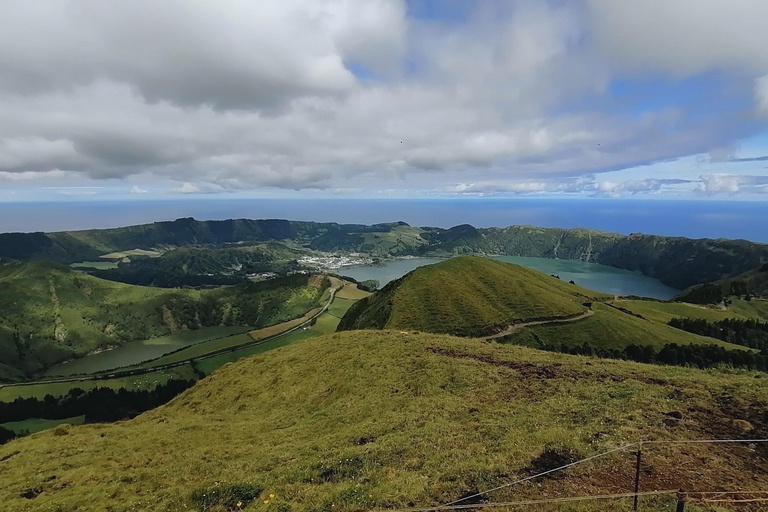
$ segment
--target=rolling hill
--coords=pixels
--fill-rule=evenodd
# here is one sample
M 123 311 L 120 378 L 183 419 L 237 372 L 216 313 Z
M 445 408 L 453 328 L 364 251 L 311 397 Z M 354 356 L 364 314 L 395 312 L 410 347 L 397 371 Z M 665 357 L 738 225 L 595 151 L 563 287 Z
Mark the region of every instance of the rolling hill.
M 548 353 L 527 348 L 433 334 L 404 334 L 394 331 L 356 331 L 311 338 L 224 367 L 166 405 L 131 420 L 112 424 L 58 427 L 0 446 L 0 501 L 7 510 L 152 511 L 185 510 L 239 510 L 348 512 L 365 509 L 404 509 L 444 503 L 560 465 L 642 440 L 690 440 L 720 438 L 763 438 L 768 436 L 768 389 L 756 375 L 700 371 Z M 757 491 L 768 488 L 768 476 L 764 470 L 768 453 L 762 445 L 649 445 L 643 448 L 642 489 L 730 490 Z M 627 450 L 571 468 L 559 476 L 496 492 L 486 499 L 496 502 L 545 497 L 609 494 L 631 490 L 636 458 Z M 579 504 L 578 510 L 630 510 L 632 501 Z M 670 504 L 657 497 L 641 501 L 642 510 L 669 510 Z
M 495 334 L 514 324 L 532 321 L 574 317 L 587 313 L 589 309 L 582 304 L 596 300 L 601 295 L 531 269 L 508 263 L 472 256 L 463 256 L 419 268 L 400 279 L 392 282 L 373 295 L 357 302 L 345 315 L 339 325 L 339 330 L 368 329 L 403 329 L 468 336 L 485 336 Z
M 130 286 L 96 278 L 54 263 L 37 261 L 30 263 L 11 263 L 0 266 L 0 353 L 1 357 L 0 378 L 7 380 L 19 377 L 19 373 L 32 375 L 63 361 L 128 341 L 155 338 L 183 330 L 220 325 L 243 325 L 259 327 L 298 317 L 317 305 L 328 283 L 305 275 L 300 275 L 258 283 L 251 283 L 209 290 L 175 290 Z

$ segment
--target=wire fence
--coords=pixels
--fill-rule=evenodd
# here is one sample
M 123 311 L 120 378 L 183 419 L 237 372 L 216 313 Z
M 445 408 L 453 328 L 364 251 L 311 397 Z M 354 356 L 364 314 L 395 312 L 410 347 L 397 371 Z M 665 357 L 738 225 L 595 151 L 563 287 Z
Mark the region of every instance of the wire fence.
M 475 493 L 441 505 L 424 508 L 401 509 L 395 512 L 435 512 L 439 511 L 492 508 L 503 508 L 589 501 L 626 499 L 633 498 L 633 510 L 638 510 L 639 503 L 638 499 L 642 497 L 665 496 L 676 496 L 678 501 L 677 511 L 683 511 L 686 503 L 695 503 L 716 505 L 735 504 L 755 504 L 768 502 L 768 490 L 753 491 L 735 490 L 726 491 L 704 490 L 700 491 L 688 490 L 657 490 L 640 492 L 641 456 L 643 446 L 699 444 L 749 444 L 768 443 L 768 439 L 708 439 L 706 440 L 663 440 L 639 441 L 615 448 L 601 453 L 504 484 L 484 491 Z M 636 463 L 634 492 L 627 493 L 581 496 L 499 502 L 465 503 L 471 500 L 475 501 L 497 491 L 535 480 L 557 472 L 620 452 L 627 452 L 631 449 L 635 449 Z

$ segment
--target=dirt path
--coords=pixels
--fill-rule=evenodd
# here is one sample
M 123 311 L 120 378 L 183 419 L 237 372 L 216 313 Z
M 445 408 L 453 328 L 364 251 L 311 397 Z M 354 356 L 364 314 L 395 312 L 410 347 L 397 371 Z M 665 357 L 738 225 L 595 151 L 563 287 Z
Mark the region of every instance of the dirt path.
M 545 320 L 528 322 L 517 324 L 513 324 L 503 331 L 484 338 L 488 340 L 494 339 L 506 336 L 517 332 L 523 328 L 531 326 L 547 324 L 569 323 L 587 318 L 594 315 L 594 311 L 590 309 L 578 316 L 560 319 Z

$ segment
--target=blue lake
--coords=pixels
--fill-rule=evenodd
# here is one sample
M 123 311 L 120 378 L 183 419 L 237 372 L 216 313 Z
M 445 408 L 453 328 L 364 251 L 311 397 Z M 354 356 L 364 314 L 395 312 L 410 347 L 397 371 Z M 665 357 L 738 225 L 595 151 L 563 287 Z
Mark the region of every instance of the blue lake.
M 562 280 L 569 281 L 573 280 L 579 286 L 600 292 L 621 295 L 635 295 L 665 300 L 670 299 L 680 291 L 667 286 L 658 280 L 638 273 L 598 264 L 575 261 L 525 257 L 500 256 L 493 259 L 512 263 L 531 268 L 552 275 L 558 275 Z M 427 258 L 413 258 L 388 261 L 379 266 L 367 266 L 339 269 L 339 274 L 348 276 L 360 281 L 372 279 L 378 281 L 382 287 L 387 283 L 421 266 L 436 263 L 442 260 Z

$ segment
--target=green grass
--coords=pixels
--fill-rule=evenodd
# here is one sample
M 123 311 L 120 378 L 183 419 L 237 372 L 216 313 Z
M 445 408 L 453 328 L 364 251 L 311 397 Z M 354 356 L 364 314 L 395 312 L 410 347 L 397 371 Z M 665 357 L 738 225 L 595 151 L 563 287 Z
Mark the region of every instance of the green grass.
M 357 302 L 342 319 L 339 329 L 391 328 L 471 336 L 489 335 L 501 331 L 512 324 L 535 320 L 575 316 L 587 311 L 582 304 L 607 296 L 569 284 L 534 270 L 503 262 L 477 257 L 459 257 L 419 268 L 398 281 L 394 281 L 370 297 Z
M 629 310 L 650 320 L 666 324 L 673 318 L 683 317 L 701 319 L 713 322 L 719 321 L 728 318 L 744 318 L 742 315 L 732 310 L 724 310 L 713 307 L 700 306 L 692 304 L 672 302 L 642 301 L 637 300 L 633 301 L 619 301 L 615 302 L 616 306 Z
M 368 297 L 372 293 L 359 289 L 356 284 L 348 284 L 343 287 L 336 295 L 337 298 L 348 299 L 356 301 Z
M 69 266 L 75 269 L 86 268 L 93 268 L 101 270 L 106 270 L 118 268 L 118 264 L 113 261 L 87 261 L 85 262 L 74 263 Z
M 190 365 L 159 371 L 141 375 L 119 378 L 108 379 L 88 380 L 72 382 L 13 385 L 7 385 L 0 387 L 0 401 L 7 402 L 20 398 L 34 397 L 42 399 L 48 394 L 56 397 L 66 395 L 72 388 L 80 388 L 86 391 L 99 387 L 107 387 L 117 390 L 124 388 L 131 390 L 141 389 L 146 390 L 151 390 L 171 379 L 196 380 L 197 376 Z
M 354 300 L 340 298 L 336 297 L 330 306 L 327 311 L 332 315 L 338 318 L 342 318 L 349 309 L 356 301 Z
M 0 426 L 13 431 L 19 434 L 25 432 L 34 433 L 53 428 L 63 424 L 74 425 L 79 425 L 83 424 L 85 420 L 85 415 L 75 417 L 55 420 L 34 418 L 22 421 L 2 423 Z
M 311 330 L 320 334 L 329 334 L 335 332 L 338 326 L 340 319 L 332 314 L 326 312 L 317 319 L 315 325 L 311 326 Z
M 311 330 L 301 330 L 258 345 L 224 354 L 200 361 L 195 364 L 196 368 L 207 376 L 227 363 L 232 363 L 249 356 L 262 353 L 282 347 L 286 346 L 296 341 L 321 335 L 319 333 Z
M 247 333 L 242 333 L 235 335 L 216 339 L 211 341 L 198 344 L 167 355 L 155 360 L 140 365 L 140 367 L 147 368 L 173 363 L 190 359 L 208 354 L 217 350 L 229 348 L 254 341 Z
M 402 509 L 446 503 L 472 491 L 488 489 L 531 474 L 545 452 L 565 453 L 570 460 L 591 456 L 642 439 L 702 439 L 764 434 L 768 389 L 763 379 L 746 372 L 702 371 L 548 353 L 527 348 L 436 334 L 401 334 L 396 331 L 353 331 L 302 340 L 224 367 L 166 405 L 117 424 L 59 427 L 0 446 L 0 502 L 9 510 L 114 510 L 187 511 L 206 489 L 263 489 L 259 498 L 245 510 L 346 512 L 377 509 Z M 708 488 L 759 490 L 768 489 L 768 474 L 757 470 L 765 453 L 734 445 L 645 446 L 642 479 L 643 489 L 700 489 L 703 481 Z M 492 493 L 491 501 L 623 492 L 631 488 L 635 457 L 625 451 L 569 469 L 562 476 Z M 562 510 L 629 510 L 632 503 L 591 504 Z M 755 431 L 746 434 L 733 420 L 749 421 Z M 21 497 L 29 488 L 43 491 L 32 500 Z M 643 511 L 669 510 L 645 501 Z M 672 421 L 669 413 L 680 413 L 682 420 Z
M 741 299 L 733 299 L 732 303 L 728 307 L 729 310 L 735 314 L 748 318 L 756 319 L 764 321 L 768 321 L 768 301 L 764 300 L 754 299 L 750 301 L 746 301 Z
M 742 346 L 728 343 L 713 338 L 703 337 L 674 328 L 662 323 L 641 319 L 617 310 L 606 305 L 597 303 L 593 305 L 594 315 L 585 319 L 569 323 L 542 325 L 525 328 L 510 338 L 517 341 L 529 341 L 530 333 L 535 333 L 543 343 L 557 345 L 561 343 L 567 346 L 579 346 L 585 343 L 597 348 L 622 348 L 632 344 L 653 346 L 656 350 L 669 343 L 675 343 L 679 345 L 696 344 L 715 344 L 733 350 L 749 350 Z M 625 302 L 618 302 L 617 305 L 624 307 Z

